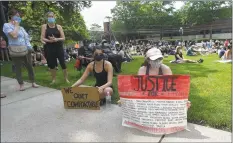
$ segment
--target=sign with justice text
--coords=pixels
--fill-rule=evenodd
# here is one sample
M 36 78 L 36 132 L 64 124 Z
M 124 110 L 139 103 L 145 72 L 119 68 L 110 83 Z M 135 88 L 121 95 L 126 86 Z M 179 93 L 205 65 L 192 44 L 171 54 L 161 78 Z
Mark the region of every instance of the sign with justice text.
M 145 76 L 132 75 L 118 75 L 118 90 L 120 97 L 122 108 L 122 125 L 124 126 L 136 128 L 145 132 L 153 134 L 168 134 L 180 131 L 185 129 L 187 125 L 187 104 L 190 87 L 190 76 L 184 75 Z

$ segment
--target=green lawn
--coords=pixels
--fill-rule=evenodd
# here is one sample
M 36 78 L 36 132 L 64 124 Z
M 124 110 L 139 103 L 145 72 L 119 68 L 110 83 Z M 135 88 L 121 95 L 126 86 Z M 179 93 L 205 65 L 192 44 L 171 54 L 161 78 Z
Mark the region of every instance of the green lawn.
M 200 64 L 171 64 L 168 62 L 175 57 L 170 56 L 164 60 L 164 63 L 168 65 L 172 70 L 173 74 L 190 74 L 191 78 L 191 87 L 189 96 L 189 100 L 192 102 L 192 106 L 189 110 L 188 115 L 188 121 L 190 122 L 221 129 L 228 131 L 231 131 L 231 95 L 232 80 L 231 73 L 231 64 L 225 64 L 212 62 L 218 59 L 217 55 L 213 53 L 213 55 L 201 57 L 204 59 L 204 63 Z M 80 78 L 80 74 L 73 67 L 74 61 L 68 64 L 69 77 L 71 84 L 65 84 L 61 68 L 59 68 L 58 73 L 58 84 L 50 86 L 51 78 L 49 72 L 47 71 L 47 67 L 35 67 L 36 79 L 37 83 L 41 85 L 53 88 L 60 89 L 71 85 Z M 130 63 L 123 63 L 122 68 L 122 74 L 136 74 L 140 66 L 143 61 L 143 57 L 135 57 L 134 61 Z M 11 63 L 5 63 L 1 68 L 1 76 L 14 77 L 11 70 Z M 116 92 L 112 99 L 115 104 L 119 98 L 117 90 L 117 78 L 115 75 L 113 83 Z M 95 81 L 93 77 L 89 77 L 85 84 L 88 85 L 93 85 Z M 24 72 L 24 79 L 28 79 L 26 72 Z M 191 57 L 191 59 L 199 59 L 200 57 Z

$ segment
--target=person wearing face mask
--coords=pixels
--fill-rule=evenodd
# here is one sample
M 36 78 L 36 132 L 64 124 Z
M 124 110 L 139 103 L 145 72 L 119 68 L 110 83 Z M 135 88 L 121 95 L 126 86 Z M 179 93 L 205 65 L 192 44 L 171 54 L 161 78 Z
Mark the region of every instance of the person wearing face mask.
M 52 80 L 51 84 L 54 84 L 56 81 L 56 72 L 57 58 L 63 70 L 64 77 L 66 82 L 69 83 L 67 70 L 65 62 L 63 46 L 63 41 L 65 40 L 65 36 L 61 25 L 56 24 L 55 20 L 55 16 L 53 12 L 48 12 L 47 15 L 48 19 L 47 20 L 48 24 L 46 24 L 42 25 L 41 34 L 41 41 L 42 41 L 46 43 L 47 53 L 47 58 L 48 66 L 50 69 L 51 74 L 52 76 Z
M 144 62 L 138 72 L 138 75 L 172 75 L 172 72 L 170 68 L 162 63 L 163 58 L 162 54 L 160 50 L 156 48 L 152 48 L 148 50 L 147 51 L 145 55 L 145 59 L 146 58 Z
M 113 93 L 112 81 L 113 77 L 113 69 L 112 64 L 108 61 L 104 60 L 104 56 L 102 46 L 95 46 L 94 55 L 94 61 L 93 61 L 90 63 L 88 65 L 85 71 L 80 79 L 71 86 L 73 87 L 80 86 L 86 79 L 88 77 L 89 73 L 93 72 L 95 79 L 96 77 L 96 82 L 94 86 L 99 88 L 98 89 L 99 93 L 100 93 L 101 105 L 105 103 L 106 101 L 105 96 L 108 94 L 112 95 Z
M 156 48 L 150 48 L 146 53 L 145 58 L 146 58 L 144 62 L 141 67 L 140 67 L 138 71 L 138 75 L 172 75 L 172 71 L 171 70 L 167 65 L 163 64 L 163 58 L 162 54 L 160 50 Z M 189 100 L 187 103 L 187 107 L 190 108 L 191 104 L 191 103 Z M 121 101 L 119 99 L 118 103 L 120 107 L 121 105 Z
M 17 10 L 14 9 L 9 12 L 10 23 L 5 23 L 3 27 L 3 31 L 6 35 L 8 39 L 8 42 L 9 50 L 12 50 L 10 54 L 13 64 L 15 68 L 16 78 L 20 86 L 20 91 L 25 91 L 24 84 L 22 77 L 21 69 L 23 62 L 28 72 L 29 80 L 31 81 L 32 85 L 32 87 L 37 88 L 38 86 L 35 82 L 35 77 L 32 65 L 31 59 L 31 55 L 32 47 L 30 43 L 29 36 L 28 34 L 23 27 L 20 26 L 21 19 L 20 14 Z M 23 53 L 27 53 L 25 56 L 17 54 L 17 57 L 16 54 L 18 52 L 13 52 L 13 48 L 17 49 L 21 48 L 20 47 L 27 50 L 28 51 Z M 13 55 L 14 53 L 14 57 Z

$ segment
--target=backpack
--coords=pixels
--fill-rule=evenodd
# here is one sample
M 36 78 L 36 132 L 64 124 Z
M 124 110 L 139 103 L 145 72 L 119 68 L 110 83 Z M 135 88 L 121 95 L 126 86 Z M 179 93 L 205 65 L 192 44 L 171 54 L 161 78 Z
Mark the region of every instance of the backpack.
M 78 70 L 79 72 L 82 68 L 81 60 L 79 59 L 77 59 L 75 63 L 74 68 Z

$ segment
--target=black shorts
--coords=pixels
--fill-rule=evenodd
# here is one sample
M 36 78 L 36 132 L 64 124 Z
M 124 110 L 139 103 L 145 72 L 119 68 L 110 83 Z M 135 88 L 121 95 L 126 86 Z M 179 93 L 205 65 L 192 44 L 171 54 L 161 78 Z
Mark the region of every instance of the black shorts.
M 48 45 L 47 50 L 47 58 L 48 66 L 50 69 L 54 69 L 57 65 L 57 59 L 58 59 L 60 64 L 62 68 L 62 69 L 66 69 L 66 66 L 64 56 L 64 52 L 62 47 L 49 47 Z

